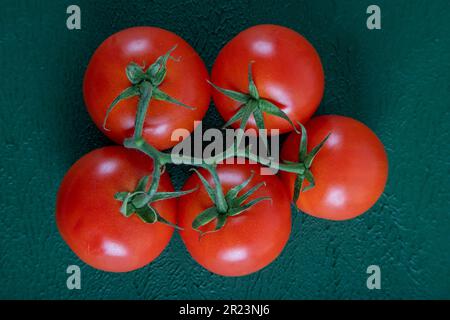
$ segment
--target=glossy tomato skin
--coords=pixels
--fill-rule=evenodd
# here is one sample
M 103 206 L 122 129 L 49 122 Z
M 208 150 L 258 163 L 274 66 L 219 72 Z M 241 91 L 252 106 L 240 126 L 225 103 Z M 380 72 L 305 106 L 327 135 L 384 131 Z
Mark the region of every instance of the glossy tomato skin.
M 95 268 L 106 271 L 115 272 L 126 272 L 141 268 L 156 258 L 168 244 L 174 229 L 161 223 L 145 224 L 136 215 L 126 218 L 120 212 L 121 202 L 114 199 L 114 193 L 121 191 L 133 191 L 141 177 L 151 174 L 152 166 L 152 160 L 141 153 L 116 146 L 98 149 L 89 153 L 77 161 L 70 169 L 64 178 L 57 195 L 56 216 L 57 226 L 63 238 L 78 257 L 86 263 Z M 163 217 L 174 223 L 176 219 L 176 200 L 171 199 L 157 202 L 153 205 Z M 161 180 L 159 191 L 174 191 L 168 174 L 164 173 Z
M 262 186 L 248 201 L 262 196 L 270 196 L 273 201 L 262 201 L 247 211 L 238 216 L 229 217 L 224 227 L 215 233 L 207 233 L 199 240 L 199 233 L 191 228 L 192 223 L 196 216 L 204 210 L 213 205 L 203 186 L 197 191 L 183 197 L 182 201 L 178 202 L 178 223 L 184 230 L 179 232 L 192 258 L 209 271 L 224 276 L 242 276 L 258 271 L 272 262 L 282 251 L 289 237 L 291 228 L 291 213 L 289 199 L 280 180 L 275 175 L 267 176 L 259 175 L 261 167 L 257 165 L 243 164 L 227 164 L 218 166 L 218 174 L 225 192 L 246 180 L 254 170 L 255 175 L 252 181 L 242 192 L 243 193 L 260 182 L 265 181 L 267 186 Z M 184 186 L 185 191 L 202 185 L 199 179 L 194 173 L 187 181 Z M 200 229 L 204 232 L 213 230 L 215 221 Z M 204 170 L 199 170 L 211 184 L 213 178 Z
M 220 52 L 213 66 L 211 77 L 213 83 L 221 87 L 241 92 L 248 93 L 248 77 L 247 72 L 249 63 L 253 60 L 253 77 L 261 97 L 271 101 L 287 114 L 294 123 L 299 122 L 304 123 L 311 117 L 318 107 L 324 93 L 324 75 L 320 58 L 314 48 L 304 37 L 292 30 L 285 27 L 274 25 L 257 25 L 241 32 L 226 45 Z M 213 99 L 218 110 L 225 120 L 229 120 L 236 112 L 241 104 L 214 90 Z M 292 131 L 292 127 L 286 120 L 270 115 L 264 114 L 265 125 L 267 129 L 279 129 L 281 134 Z M 246 128 L 256 128 L 254 118 L 251 117 Z M 241 123 L 237 122 L 232 126 L 238 128 Z
M 197 109 L 191 110 L 167 102 L 151 100 L 144 126 L 143 136 L 151 144 L 159 150 L 167 149 L 175 145 L 178 141 L 171 141 L 171 135 L 174 129 L 183 128 L 193 132 L 195 120 L 200 120 L 204 117 L 210 101 L 211 88 L 207 83 L 208 73 L 203 61 L 191 46 L 181 38 L 173 33 L 156 27 L 136 27 L 121 31 L 111 36 L 103 42 L 95 52 L 90 61 L 84 79 L 83 89 L 85 102 L 89 113 L 96 124 L 110 139 L 120 144 L 133 134 L 138 98 L 133 98 L 120 102 L 110 115 L 107 122 L 108 131 L 103 129 L 103 122 L 108 108 L 111 103 L 130 83 L 125 74 L 126 67 L 131 62 L 147 67 L 154 62 L 158 57 L 167 53 L 173 47 L 177 45 L 171 56 L 178 60 L 169 59 L 167 65 L 168 71 L 165 79 L 159 88 L 171 96 L 188 105 Z
M 383 145 L 376 135 L 364 124 L 356 120 L 346 117 L 334 115 L 314 117 L 305 125 L 308 136 L 308 151 L 320 143 L 327 134 L 331 133 L 330 137 L 316 157 L 311 168 L 316 184 L 314 188 L 302 193 L 296 205 L 304 212 L 316 217 L 332 220 L 346 220 L 361 215 L 372 207 L 382 194 L 387 181 L 388 173 L 388 159 Z M 281 152 L 281 160 L 298 161 L 298 150 L 301 136 L 296 134 L 290 134 L 284 143 Z M 295 175 L 282 172 L 281 177 L 290 190 L 292 197 Z

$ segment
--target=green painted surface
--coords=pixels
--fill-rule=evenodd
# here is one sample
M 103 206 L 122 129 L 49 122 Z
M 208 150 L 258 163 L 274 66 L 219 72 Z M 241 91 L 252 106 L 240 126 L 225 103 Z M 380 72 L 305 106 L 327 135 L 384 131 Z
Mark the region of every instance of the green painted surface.
M 124 298 L 128 299 L 235 298 L 303 299 L 308 298 L 450 298 L 450 179 L 450 155 L 448 143 L 450 136 L 450 2 L 446 0 L 358 1 L 199 1 L 75 1 L 82 9 L 82 31 L 68 31 L 65 25 L 66 8 L 72 1 L 4 1 L 0 11 L 0 136 L 2 147 L 0 162 L 1 195 L 0 208 L 0 298 Z M 335 113 L 355 117 L 370 126 L 386 145 L 390 162 L 390 175 L 385 194 L 372 210 L 358 219 L 341 223 L 322 221 L 303 215 L 295 215 L 291 238 L 282 255 L 271 265 L 259 273 L 243 278 L 224 278 L 213 275 L 199 267 L 188 255 L 178 235 L 174 237 L 166 251 L 151 265 L 130 274 L 110 274 L 97 271 L 81 263 L 63 242 L 56 229 L 54 218 L 55 195 L 63 175 L 76 160 L 92 149 L 111 144 L 91 122 L 83 103 L 81 85 L 85 68 L 96 47 L 109 35 L 124 28 L 139 25 L 154 25 L 174 31 L 194 46 L 210 68 L 220 48 L 240 30 L 258 23 L 277 23 L 293 28 L 307 37 L 321 54 L 326 74 L 326 93 L 318 113 Z M 382 31 L 369 31 L 366 27 L 366 9 L 373 1 L 382 8 Z M 82 269 L 82 291 L 69 291 L 66 287 L 66 266 L 77 263 Z M 382 273 L 382 289 L 371 291 L 366 288 L 366 267 L 372 264 L 380 265 Z M 217 126 L 223 123 L 212 106 L 207 117 L 207 126 Z M 176 168 L 171 171 L 178 188 L 187 175 L 183 169 Z

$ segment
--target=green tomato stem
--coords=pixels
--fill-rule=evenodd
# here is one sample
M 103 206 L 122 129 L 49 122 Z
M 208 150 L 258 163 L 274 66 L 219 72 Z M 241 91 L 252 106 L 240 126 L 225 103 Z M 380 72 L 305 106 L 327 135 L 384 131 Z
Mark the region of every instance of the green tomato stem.
M 147 111 L 152 98 L 153 91 L 153 87 L 151 83 L 147 81 L 143 81 L 140 86 L 141 93 L 137 109 L 136 119 L 135 120 L 135 125 L 134 138 L 137 139 L 142 136 L 143 128 Z
M 213 178 L 215 190 L 215 200 L 216 200 L 215 204 L 218 212 L 221 213 L 226 213 L 228 210 L 228 205 L 226 201 L 222 186 L 216 170 L 215 166 L 205 166 L 205 167 L 211 174 Z

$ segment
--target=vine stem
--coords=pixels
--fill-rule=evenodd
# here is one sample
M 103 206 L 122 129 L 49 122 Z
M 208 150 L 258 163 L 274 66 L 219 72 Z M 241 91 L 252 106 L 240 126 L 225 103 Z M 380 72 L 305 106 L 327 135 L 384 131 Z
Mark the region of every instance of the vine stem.
M 155 183 L 159 181 L 161 167 L 167 164 L 182 163 L 205 168 L 211 173 L 215 172 L 215 165 L 222 162 L 231 157 L 238 157 L 245 158 L 260 163 L 261 161 L 257 155 L 246 150 L 238 149 L 236 151 L 234 145 L 229 148 L 226 151 L 206 159 L 166 153 L 161 152 L 145 141 L 142 135 L 146 116 L 150 103 L 153 97 L 154 90 L 156 89 L 150 81 L 144 80 L 139 86 L 140 94 L 135 121 L 135 128 L 133 137 L 124 141 L 124 146 L 128 148 L 136 149 L 150 156 L 154 161 L 155 168 L 152 176 Z M 275 170 L 280 170 L 293 173 L 303 174 L 305 170 L 302 165 L 289 163 L 269 162 L 266 166 Z M 149 191 L 150 192 L 155 192 L 153 185 L 153 181 Z
M 162 153 L 155 149 L 155 151 L 159 153 L 159 157 L 162 164 L 178 163 L 182 163 L 195 166 L 203 167 L 206 165 L 215 165 L 221 163 L 227 159 L 234 157 L 245 158 L 259 163 L 260 161 L 259 157 L 255 154 L 248 152 L 245 150 L 240 150 L 234 151 L 234 146 L 233 146 L 226 151 L 206 159 L 173 154 Z M 269 162 L 266 166 L 271 169 L 300 174 L 304 174 L 304 169 L 297 164 L 282 163 L 276 162 Z
M 261 162 L 258 156 L 245 150 L 240 150 L 234 151 L 234 145 L 226 151 L 206 159 L 161 152 L 145 141 L 142 136 L 139 137 L 125 140 L 124 146 L 128 148 L 136 149 L 148 155 L 161 166 L 168 164 L 179 163 L 200 167 L 214 166 L 225 161 L 227 159 L 234 157 L 246 158 L 256 162 Z M 271 162 L 266 166 L 275 170 L 279 170 L 292 173 L 303 174 L 305 169 L 297 163 L 292 164 L 288 163 Z

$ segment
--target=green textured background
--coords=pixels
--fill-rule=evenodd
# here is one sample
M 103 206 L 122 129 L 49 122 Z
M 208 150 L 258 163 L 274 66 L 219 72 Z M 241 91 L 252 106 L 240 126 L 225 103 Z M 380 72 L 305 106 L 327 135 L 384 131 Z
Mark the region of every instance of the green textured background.
M 217 299 L 244 298 L 264 299 L 349 298 L 379 299 L 400 298 L 450 298 L 450 154 L 449 150 L 450 118 L 450 4 L 448 0 L 305 1 L 295 0 L 273 1 L 203 1 L 197 0 L 181 1 L 20 1 L 2 0 L 0 7 L 0 137 L 2 145 L 0 163 L 1 195 L 0 212 L 0 298 L 103 299 L 107 298 L 148 299 L 210 298 Z M 307 36 L 321 55 L 326 75 L 326 92 L 318 113 L 337 113 L 357 118 L 371 127 L 385 144 L 390 159 L 390 176 L 384 195 L 372 210 L 358 219 L 340 223 L 323 221 L 304 215 L 295 215 L 291 238 L 283 253 L 273 264 L 256 274 L 241 278 L 222 278 L 203 270 L 188 256 L 178 235 L 154 263 L 138 271 L 126 274 L 110 274 L 94 270 L 80 262 L 59 237 L 54 220 L 55 193 L 66 171 L 80 157 L 91 150 L 111 143 L 96 128 L 87 114 L 82 97 L 82 78 L 90 57 L 100 42 L 116 31 L 136 25 L 154 25 L 173 31 L 187 40 L 200 54 L 210 68 L 221 47 L 239 31 L 259 23 L 275 23 L 290 27 Z M 369 31 L 366 27 L 366 9 L 373 1 L 382 9 L 382 31 Z M 82 31 L 69 31 L 66 27 L 66 7 L 74 2 L 82 9 Z M 82 267 L 82 290 L 69 291 L 66 287 L 66 268 L 71 263 Z M 370 291 L 366 287 L 366 267 L 372 264 L 380 265 L 382 273 L 382 289 Z M 212 106 L 206 118 L 207 126 L 216 126 L 223 123 Z M 171 171 L 178 188 L 187 175 L 181 169 L 176 168 Z

